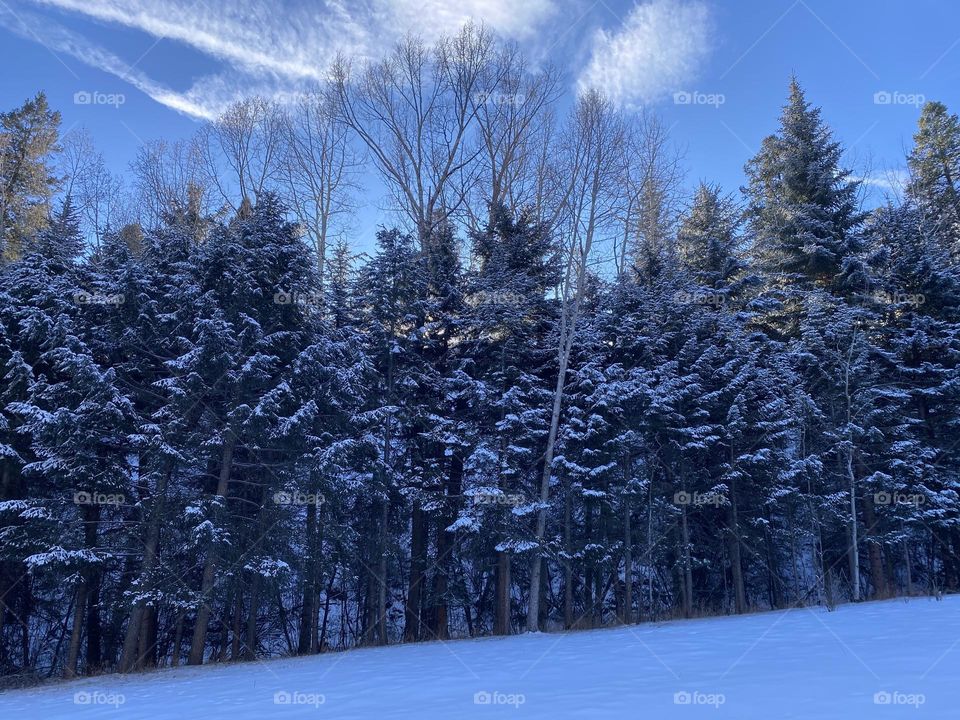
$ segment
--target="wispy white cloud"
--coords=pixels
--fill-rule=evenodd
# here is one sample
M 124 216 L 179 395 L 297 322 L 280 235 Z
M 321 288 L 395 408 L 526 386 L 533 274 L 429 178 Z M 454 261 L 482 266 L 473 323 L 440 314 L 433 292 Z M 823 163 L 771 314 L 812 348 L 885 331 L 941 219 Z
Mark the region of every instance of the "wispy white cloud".
M 338 51 L 372 59 L 406 32 L 414 32 L 430 39 L 454 31 L 470 20 L 484 22 L 502 36 L 519 40 L 531 37 L 555 12 L 555 0 L 463 0 L 457 3 L 446 0 L 325 0 L 305 3 L 286 0 L 244 0 L 228 3 L 211 3 L 193 0 L 30 0 L 36 4 L 110 25 L 136 30 L 167 42 L 181 43 L 222 63 L 219 73 L 199 79 L 186 93 L 167 89 L 127 66 L 117 57 L 51 21 L 32 29 L 50 46 L 133 84 L 162 104 L 203 119 L 216 114 L 230 101 L 257 92 L 269 96 L 294 94 L 306 84 L 321 79 Z
M 910 179 L 909 172 L 904 168 L 893 168 L 878 173 L 874 173 L 866 175 L 854 175 L 849 179 L 859 182 L 864 185 L 896 193 L 902 192 L 906 187 Z
M 624 106 L 636 106 L 656 101 L 667 94 L 684 88 L 695 76 L 710 51 L 710 14 L 707 5 L 699 0 L 652 0 L 635 4 L 619 28 L 613 31 L 599 30 L 593 36 L 589 61 L 577 80 L 580 89 L 595 88 L 602 90 L 610 99 Z
M 261 72 L 273 72 L 286 77 L 318 77 L 325 63 L 323 55 L 351 41 L 349 22 L 338 23 L 336 28 L 316 17 L 302 17 L 311 23 L 309 34 L 297 31 L 303 26 L 285 13 L 280 2 L 272 6 L 247 2 L 217 4 L 216 9 L 204 2 L 186 2 L 182 0 L 133 0 L 129 2 L 118 0 L 34 0 L 35 4 L 51 6 L 104 22 L 139 30 L 155 37 L 183 43 L 243 70 Z
M 130 66 L 114 54 L 89 42 L 82 36 L 48 19 L 26 12 L 14 13 L 4 6 L 0 6 L 0 25 L 25 38 L 41 42 L 55 54 L 68 56 L 117 77 L 160 103 L 178 111 L 198 118 L 209 119 L 215 115 L 205 98 L 178 93 L 162 86 Z M 94 89 L 77 87 L 77 91 L 89 91 Z
M 467 21 L 482 21 L 494 29 L 502 36 L 517 40 L 529 39 L 543 27 L 544 22 L 555 16 L 558 10 L 556 0 L 380 0 L 375 4 L 380 6 L 397 26 L 405 28 L 416 28 L 418 32 L 427 37 L 443 34 L 460 27 Z

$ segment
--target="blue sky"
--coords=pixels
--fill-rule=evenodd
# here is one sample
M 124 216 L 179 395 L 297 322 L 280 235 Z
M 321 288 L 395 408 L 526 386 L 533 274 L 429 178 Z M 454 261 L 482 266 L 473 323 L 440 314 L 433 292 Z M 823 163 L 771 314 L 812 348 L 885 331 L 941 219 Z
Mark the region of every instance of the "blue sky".
M 231 100 L 250 93 L 282 96 L 317 78 L 337 50 L 371 58 L 400 33 L 410 30 L 431 37 L 453 31 L 468 18 L 484 21 L 503 36 L 518 41 L 535 59 L 550 59 L 566 72 L 569 97 L 583 85 L 599 85 L 626 108 L 647 107 L 659 113 L 684 151 L 691 183 L 704 178 L 734 190 L 743 182 L 742 165 L 774 128 L 790 74 L 795 73 L 845 146 L 854 172 L 869 178 L 875 201 L 902 169 L 922 99 L 939 99 L 955 112 L 960 108 L 960 4 L 945 0 L 647 0 L 329 0 L 311 2 L 279 0 L 0 0 L 0 108 L 12 108 L 42 88 L 63 117 L 63 129 L 86 126 L 113 169 L 124 170 L 142 140 L 191 136 L 204 116 L 210 117 Z

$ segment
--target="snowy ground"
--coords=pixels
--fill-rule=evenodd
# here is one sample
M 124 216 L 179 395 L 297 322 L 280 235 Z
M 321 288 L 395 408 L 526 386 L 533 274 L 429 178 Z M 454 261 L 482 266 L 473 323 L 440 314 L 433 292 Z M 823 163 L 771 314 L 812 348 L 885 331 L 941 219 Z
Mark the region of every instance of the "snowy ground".
M 632 718 L 690 718 L 858 720 L 862 718 L 960 718 L 960 596 L 937 601 L 920 599 L 842 606 L 834 612 L 804 608 L 748 616 L 673 622 L 595 631 L 398 646 L 295 659 L 211 667 L 174 669 L 136 676 L 110 676 L 0 694 L 0 718 L 116 718 L 121 720 L 306 718 L 347 720 L 415 717 L 419 720 L 473 718 Z

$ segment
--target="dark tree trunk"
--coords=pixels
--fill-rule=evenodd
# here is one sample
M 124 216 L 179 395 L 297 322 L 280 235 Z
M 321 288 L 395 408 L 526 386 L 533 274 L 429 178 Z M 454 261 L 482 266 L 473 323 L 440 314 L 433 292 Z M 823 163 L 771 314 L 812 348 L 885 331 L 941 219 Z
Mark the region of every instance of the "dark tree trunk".
M 87 605 L 88 589 L 86 581 L 80 583 L 76 591 L 75 609 L 70 641 L 68 652 L 63 672 L 64 678 L 69 679 L 76 676 L 83 629 L 83 620 Z
M 205 655 L 207 626 L 211 612 L 211 600 L 210 595 L 214 587 L 219 556 L 216 545 L 212 544 L 207 553 L 201 585 L 201 596 L 195 623 L 188 664 L 193 665 L 202 664 Z M 226 503 L 226 497 L 232 470 L 235 439 L 231 434 L 223 447 L 216 493 L 216 499 L 220 505 Z M 216 517 L 214 521 L 218 521 L 220 517 Z
M 411 562 L 408 593 L 405 608 L 405 622 L 403 638 L 405 642 L 412 642 L 420 640 L 422 636 L 421 627 L 422 601 L 427 546 L 428 528 L 427 519 L 419 504 L 415 504 L 412 511 L 411 528 Z
M 434 604 L 431 630 L 433 639 L 445 640 L 449 638 L 448 616 L 449 592 L 449 581 L 453 564 L 451 556 L 455 547 L 453 538 L 447 528 L 454 522 L 457 512 L 457 501 L 461 492 L 464 466 L 462 458 L 456 451 L 451 458 L 450 467 L 447 475 L 445 507 L 437 528 L 436 559 L 434 565 L 436 570 L 433 596 Z
M 315 604 L 316 595 L 317 555 L 317 506 L 311 503 L 307 506 L 306 527 L 306 538 L 307 554 L 303 576 L 302 601 L 299 628 L 297 652 L 302 655 L 311 652 L 312 639 L 315 635 L 315 626 L 317 614 Z
M 730 498 L 728 524 L 729 551 L 731 567 L 731 577 L 734 591 L 735 609 L 738 614 L 746 613 L 746 598 L 742 564 L 740 534 L 738 511 L 738 502 L 735 482 L 731 480 L 730 489 Z
M 495 584 L 496 597 L 495 606 L 494 635 L 511 635 L 511 557 L 506 551 L 498 551 Z
M 172 470 L 168 470 L 160 475 L 154 497 L 154 503 L 149 517 L 144 548 L 143 562 L 140 575 L 140 585 L 152 582 L 151 576 L 157 562 L 163 505 Z M 142 648 L 143 643 L 138 641 L 143 628 L 148 626 L 143 622 L 147 607 L 141 602 L 134 602 L 125 637 L 119 665 L 119 672 L 127 672 L 135 666 L 141 666 L 143 654 Z M 134 654 L 139 644 L 141 661 L 134 658 Z
M 870 567 L 870 579 L 874 592 L 874 597 L 881 599 L 889 596 L 882 551 L 874 530 L 876 522 L 876 518 L 872 496 L 869 492 L 864 494 L 861 503 L 861 509 L 865 531 L 865 540 L 867 545 Z

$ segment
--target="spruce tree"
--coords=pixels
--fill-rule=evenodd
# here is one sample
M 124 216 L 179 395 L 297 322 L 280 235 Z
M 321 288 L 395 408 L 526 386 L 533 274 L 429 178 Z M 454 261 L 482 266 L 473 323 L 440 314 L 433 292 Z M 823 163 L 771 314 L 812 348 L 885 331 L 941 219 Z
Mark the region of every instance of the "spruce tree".
M 821 118 L 821 110 L 808 102 L 796 78 L 791 78 L 788 101 L 781 114 L 778 132 L 764 139 L 760 152 L 747 163 L 747 219 L 752 246 L 751 255 L 755 268 L 764 274 L 774 287 L 788 282 L 797 283 L 799 287 L 835 287 L 845 269 L 844 260 L 858 250 L 857 231 L 864 218 L 857 206 L 857 183 L 842 166 L 842 148 Z

